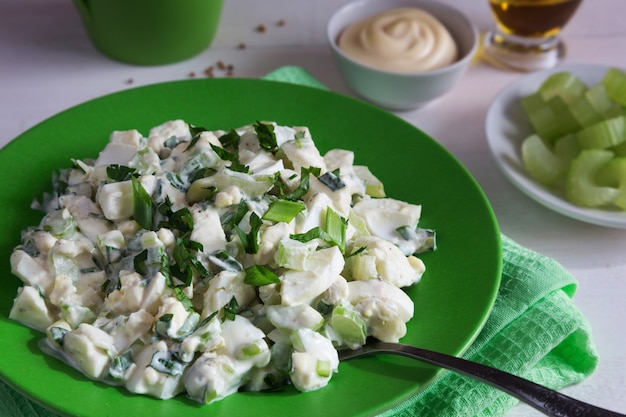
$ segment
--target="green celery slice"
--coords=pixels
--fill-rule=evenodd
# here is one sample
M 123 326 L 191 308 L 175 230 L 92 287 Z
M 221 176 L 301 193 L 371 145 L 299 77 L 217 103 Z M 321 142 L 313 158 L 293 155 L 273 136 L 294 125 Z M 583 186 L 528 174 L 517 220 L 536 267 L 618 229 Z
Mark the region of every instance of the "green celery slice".
M 575 134 L 571 133 L 560 138 L 555 141 L 554 146 L 554 152 L 558 158 L 566 162 L 568 166 L 570 165 L 572 160 L 580 153 L 581 149 Z
M 574 159 L 567 174 L 566 187 L 566 195 L 569 200 L 575 204 L 582 206 L 591 207 L 603 206 L 611 204 L 619 197 L 620 193 L 619 188 L 604 186 L 598 183 L 596 177 L 600 171 L 614 156 L 613 152 L 607 150 L 597 149 L 590 149 L 581 151 L 578 157 Z
M 587 94 L 585 94 L 572 101 L 569 105 L 573 116 L 583 128 L 584 127 L 592 125 L 603 120 L 603 116 L 600 111 L 597 110 Z
M 604 120 L 581 130 L 577 133 L 578 141 L 582 149 L 606 149 L 618 145 L 626 140 L 626 116 L 623 115 Z
M 585 83 L 577 76 L 570 72 L 558 72 L 547 77 L 538 90 L 545 100 L 548 100 L 556 96 L 560 96 L 566 103 L 570 103 L 576 98 L 581 96 L 586 91 L 587 87 Z
M 331 326 L 339 335 L 343 343 L 350 347 L 357 347 L 365 344 L 367 335 L 367 327 L 360 314 L 351 308 L 341 305 L 339 305 L 334 308 L 329 321 Z
M 622 157 L 615 157 L 602 167 L 598 173 L 597 178 L 599 184 L 611 187 L 617 187 L 619 190 L 619 196 L 615 199 L 614 204 L 618 206 L 621 210 L 626 210 L 626 158 Z
M 538 181 L 544 184 L 551 184 L 564 177 L 567 171 L 568 165 L 566 160 L 558 157 L 555 153 L 549 146 L 540 136 L 533 134 L 524 140 L 521 150 L 522 152 L 522 159 L 530 175 Z
M 538 101 L 528 99 L 524 106 L 528 117 L 535 132 L 545 140 L 552 142 L 558 138 L 581 129 L 581 125 L 573 114 L 570 108 L 561 96 L 555 96 L 536 107 L 532 107 L 532 103 L 538 103 Z
M 615 153 L 616 157 L 626 157 L 626 141 L 623 142 L 608 149 Z
M 603 78 L 601 83 L 605 88 L 607 93 L 611 99 L 623 106 L 626 106 L 626 73 L 616 68 L 610 68 L 607 72 Z
M 623 114 L 623 110 L 619 103 L 611 98 L 606 89 L 604 84 L 600 83 L 593 86 L 587 90 L 584 96 L 589 102 L 595 111 L 597 112 L 605 118 L 611 118 Z

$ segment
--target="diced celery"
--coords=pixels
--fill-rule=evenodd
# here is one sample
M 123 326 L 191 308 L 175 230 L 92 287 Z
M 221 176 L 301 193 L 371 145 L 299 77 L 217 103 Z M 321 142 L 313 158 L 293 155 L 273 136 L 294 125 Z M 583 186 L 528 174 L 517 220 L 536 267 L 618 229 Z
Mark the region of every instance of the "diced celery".
M 521 98 L 520 103 L 522 107 L 527 114 L 545 105 L 546 101 L 540 92 L 538 91 Z
M 580 145 L 582 149 L 604 149 L 612 147 L 626 141 L 626 116 L 619 116 L 608 119 L 587 127 L 581 130 L 576 134 Z
M 317 241 L 313 240 L 306 242 L 301 242 L 293 239 L 285 238 L 280 241 L 274 258 L 278 266 L 291 269 L 304 270 L 306 258 L 310 255 L 317 249 Z
M 318 360 L 316 364 L 316 372 L 319 376 L 324 377 L 329 377 L 332 373 L 332 365 L 330 361 L 326 360 Z
M 568 134 L 556 140 L 554 144 L 554 151 L 557 157 L 567 162 L 568 168 L 572 160 L 580 153 L 581 149 L 575 134 Z
M 596 84 L 587 90 L 585 97 L 589 102 L 595 111 L 599 113 L 604 118 L 608 118 L 617 116 L 623 113 L 622 108 L 619 104 L 610 97 L 606 90 L 606 87 L 602 84 Z
M 597 177 L 598 183 L 606 186 L 619 188 L 619 195 L 614 202 L 619 208 L 626 210 L 626 158 L 622 157 L 616 157 L 611 160 L 599 170 Z
M 613 151 L 617 157 L 626 157 L 626 141 L 624 141 L 619 144 L 608 149 L 612 151 Z
M 602 120 L 603 118 L 602 114 L 595 108 L 586 93 L 585 95 L 581 96 L 574 100 L 570 104 L 570 109 L 574 117 L 582 127 L 585 127 L 596 123 Z
M 333 329 L 341 339 L 342 343 L 347 346 L 352 348 L 360 346 L 365 343 L 367 334 L 366 325 L 364 321 L 361 317 L 358 312 L 349 307 L 338 305 L 333 310 L 330 320 L 330 324 Z
M 566 196 L 573 203 L 578 205 L 591 207 L 607 205 L 613 203 L 620 196 L 620 191 L 616 188 L 599 185 L 596 177 L 600 170 L 612 159 L 614 155 L 611 151 L 596 149 L 583 150 L 580 154 L 572 163 L 567 176 L 566 189 Z
M 602 83 L 605 88 L 607 93 L 611 99 L 623 106 L 626 106 L 626 73 L 616 68 L 610 68 L 607 72 L 603 78 Z
M 558 157 L 550 147 L 545 142 L 542 138 L 534 134 L 524 140 L 521 150 L 524 163 L 530 175 L 538 181 L 545 184 L 550 184 L 564 177 L 567 171 L 568 165 L 566 160 Z
M 546 101 L 556 96 L 560 96 L 567 104 L 583 94 L 587 88 L 586 84 L 577 76 L 570 72 L 558 72 L 549 76 L 540 86 L 539 91 L 542 96 Z
M 49 212 L 42 221 L 42 225 L 44 230 L 49 232 L 58 239 L 68 239 L 73 236 L 77 229 L 77 225 L 73 217 L 67 209 L 57 209 Z
M 574 116 L 570 108 L 560 96 L 555 96 L 537 107 L 528 108 L 527 114 L 532 125 L 536 133 L 544 139 L 552 142 L 557 138 L 576 131 L 580 129 L 581 125 Z
M 80 274 L 80 269 L 78 265 L 76 258 L 70 257 L 64 255 L 59 253 L 52 252 L 49 257 L 50 268 L 54 275 L 55 276 L 61 275 L 65 275 L 71 278 L 73 282 L 77 282 L 79 278 Z

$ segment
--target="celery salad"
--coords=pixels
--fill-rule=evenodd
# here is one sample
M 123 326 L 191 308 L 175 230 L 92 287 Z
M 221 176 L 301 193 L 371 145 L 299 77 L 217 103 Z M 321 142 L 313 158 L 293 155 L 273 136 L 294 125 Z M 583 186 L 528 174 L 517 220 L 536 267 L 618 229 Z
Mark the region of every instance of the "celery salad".
M 413 316 L 414 304 L 401 288 L 417 284 L 426 268 L 416 254 L 435 249 L 434 231 L 418 227 L 422 206 L 385 197 L 383 185 L 365 166 L 354 165 L 354 153 L 336 148 L 321 156 L 307 127 L 282 126 L 270 121 L 226 130 L 209 131 L 177 119 L 152 128 L 146 138 L 136 130 L 114 131 L 96 160 L 77 160 L 53 178 L 53 192 L 33 204 L 46 213 L 39 225 L 23 231 L 21 243 L 10 256 L 12 272 L 22 280 L 9 317 L 46 334 L 40 345 L 47 352 L 63 360 L 92 379 L 123 387 L 131 392 L 166 399 L 182 394 L 201 403 L 212 403 L 240 390 L 261 391 L 291 384 L 302 393 L 325 387 L 339 366 L 337 349 L 361 347 L 369 336 L 394 343 L 406 334 L 406 323 Z

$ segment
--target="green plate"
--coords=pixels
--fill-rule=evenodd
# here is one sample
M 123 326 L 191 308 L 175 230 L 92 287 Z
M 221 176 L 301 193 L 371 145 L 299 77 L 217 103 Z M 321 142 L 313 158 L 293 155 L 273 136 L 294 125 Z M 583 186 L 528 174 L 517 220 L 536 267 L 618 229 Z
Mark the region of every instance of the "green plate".
M 322 153 L 336 147 L 355 151 L 356 163 L 367 165 L 384 182 L 388 196 L 423 205 L 421 226 L 437 229 L 439 249 L 422 257 L 428 269 L 421 282 L 407 291 L 415 303 L 415 317 L 408 323 L 408 333 L 402 342 L 455 355 L 461 354 L 474 340 L 491 311 L 499 285 L 501 269 L 500 237 L 495 217 L 485 195 L 464 167 L 433 139 L 400 118 L 359 101 L 323 90 L 279 82 L 241 79 L 204 79 L 172 82 L 131 89 L 99 98 L 60 113 L 27 131 L 0 151 L 0 193 L 1 197 L 0 234 L 0 331 L 2 342 L 0 377 L 14 388 L 61 415 L 87 417 L 133 416 L 170 417 L 196 417 L 199 412 L 216 417 L 232 417 L 241 415 L 323 417 L 330 415 L 357 416 L 375 415 L 402 401 L 432 381 L 438 370 L 406 358 L 382 356 L 343 363 L 327 387 L 311 393 L 299 393 L 291 387 L 276 393 L 238 393 L 216 403 L 202 406 L 183 397 L 165 401 L 137 395 L 91 380 L 57 360 L 42 354 L 37 345 L 42 335 L 10 320 L 8 315 L 20 281 L 10 273 L 9 257 L 13 247 L 19 243 L 21 229 L 39 222 L 42 215 L 29 209 L 30 202 L 51 189 L 51 173 L 71 164 L 70 158 L 95 157 L 107 142 L 111 130 L 136 129 L 145 134 L 151 127 L 176 118 L 210 129 L 225 129 L 263 120 L 289 125 L 307 125 Z

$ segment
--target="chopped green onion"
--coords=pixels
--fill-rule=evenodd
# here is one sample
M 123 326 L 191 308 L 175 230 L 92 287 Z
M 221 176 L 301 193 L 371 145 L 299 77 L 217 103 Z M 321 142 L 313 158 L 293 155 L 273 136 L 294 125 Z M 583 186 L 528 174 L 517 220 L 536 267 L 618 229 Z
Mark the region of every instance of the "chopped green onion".
M 229 320 L 234 320 L 235 316 L 239 309 L 239 305 L 234 295 L 229 302 L 224 306 L 224 320 L 228 319 Z
M 231 162 L 229 168 L 233 171 L 245 173 L 249 173 L 249 166 L 244 165 L 240 162 L 238 154 L 234 152 L 230 152 L 225 149 L 215 145 L 211 144 L 211 147 L 215 152 L 222 160 Z
M 277 141 L 274 130 L 274 125 L 270 123 L 264 123 L 257 121 L 253 126 L 258 137 L 261 148 L 269 152 L 274 152 L 278 149 Z
M 189 130 L 192 138 L 189 144 L 185 150 L 185 152 L 190 150 L 193 148 L 200 138 L 202 133 L 208 130 L 202 127 L 198 127 L 191 125 L 189 125 Z
M 309 175 L 319 176 L 321 169 L 316 167 L 307 167 L 309 168 L 302 167 L 300 171 L 300 182 L 297 188 L 293 192 L 289 194 L 284 196 L 285 199 L 292 200 L 299 200 L 308 192 L 309 188 Z
M 152 230 L 153 225 L 152 222 L 152 210 L 153 202 L 151 197 L 139 181 L 134 176 L 131 177 L 133 193 L 133 213 L 135 221 L 143 228 L 147 230 Z
M 258 249 L 259 239 L 259 232 L 261 227 L 263 223 L 261 218 L 257 214 L 253 212 L 250 216 L 250 231 L 247 235 L 239 226 L 235 226 L 235 230 L 243 245 L 245 252 L 249 254 L 253 254 L 257 253 Z
M 325 242 L 332 243 L 332 238 L 328 234 L 319 227 L 314 227 L 306 232 L 298 234 L 290 234 L 290 238 L 301 242 L 305 243 L 318 238 L 324 240 Z
M 126 181 L 130 179 L 132 175 L 135 171 L 135 169 L 130 167 L 116 164 L 111 165 L 107 166 L 106 171 L 108 177 L 117 182 Z
M 300 212 L 305 209 L 305 204 L 299 201 L 281 200 L 275 200 L 269 207 L 262 217 L 262 219 L 277 222 L 283 222 L 288 223 Z
M 335 245 L 338 246 L 342 253 L 346 252 L 345 251 L 346 237 L 347 219 L 340 216 L 333 210 L 329 206 L 326 212 L 326 232 L 330 238 L 330 242 Z
M 323 230 L 319 227 L 315 227 L 304 233 L 298 234 L 291 234 L 289 238 L 305 243 L 315 239 L 321 239 L 327 243 L 338 247 L 343 254 L 345 252 L 347 220 L 339 215 L 328 206 L 326 213 L 326 230 Z
M 67 329 L 60 327 L 59 327 L 54 326 L 49 328 L 50 335 L 55 343 L 60 346 L 62 347 L 63 346 L 64 338 L 68 331 Z
M 225 250 L 221 250 L 209 255 L 209 261 L 218 267 L 223 270 L 234 272 L 242 271 L 244 269 L 241 263 L 233 256 L 229 252 Z
M 150 364 L 150 366 L 158 372 L 173 376 L 183 375 L 182 374 L 184 370 L 184 365 L 179 361 L 178 361 L 173 353 L 169 351 L 158 351 L 153 354 Z
M 132 352 L 129 350 L 124 353 L 114 358 L 111 362 L 108 372 L 109 376 L 113 379 L 118 381 L 123 379 L 125 371 L 132 365 L 133 361 L 132 356 Z
M 335 191 L 342 188 L 346 186 L 345 182 L 339 177 L 339 175 L 333 172 L 327 171 L 322 175 L 317 178 L 332 191 Z
M 154 325 L 154 329 L 157 334 L 163 337 L 167 337 L 167 333 L 171 325 L 173 318 L 173 314 L 167 313 L 159 317 Z
M 235 129 L 230 129 L 230 130 L 221 136 L 219 138 L 220 143 L 225 147 L 227 147 L 237 149 L 239 145 L 240 137 L 240 136 Z
M 245 269 L 246 274 L 244 279 L 244 283 L 251 285 L 258 286 L 256 287 L 263 286 L 275 283 L 280 283 L 279 277 L 272 271 L 266 267 L 262 265 L 253 265 Z

